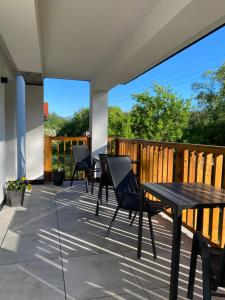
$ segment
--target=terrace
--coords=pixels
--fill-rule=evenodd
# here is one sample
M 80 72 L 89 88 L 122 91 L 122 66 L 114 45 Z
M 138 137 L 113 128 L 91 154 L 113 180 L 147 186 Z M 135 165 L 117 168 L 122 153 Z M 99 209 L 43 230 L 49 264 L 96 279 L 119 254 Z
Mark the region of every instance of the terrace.
M 31 194 L 27 193 L 25 198 L 24 207 L 15 209 L 4 207 L 0 214 L 1 233 L 0 267 L 1 295 L 2 299 L 77 299 L 115 299 L 120 300 L 129 299 L 169 299 L 169 289 L 171 245 L 172 223 L 165 215 L 154 217 L 154 225 L 158 256 L 157 260 L 154 260 L 149 239 L 149 230 L 145 219 L 144 224 L 143 255 L 141 260 L 136 258 L 137 236 L 137 220 L 131 228 L 126 213 L 121 211 L 109 237 L 105 239 L 105 233 L 115 208 L 114 193 L 110 191 L 109 202 L 102 206 L 98 217 L 95 216 L 95 209 L 97 193 L 96 188 L 93 196 L 86 193 L 82 182 L 76 182 L 72 188 L 66 184 L 62 187 L 56 187 L 50 184 L 34 186 Z M 184 229 L 181 253 L 179 291 L 179 299 L 186 299 L 187 286 L 190 258 L 190 249 L 191 241 Z M 201 274 L 200 269 L 197 274 L 197 282 L 194 299 L 202 299 Z
M 58 189 L 48 182 L 52 164 L 52 143 L 57 144 L 56 153 L 59 160 L 62 155 L 69 174 L 71 168 L 67 161 L 74 143 L 89 143 L 92 157 L 105 152 L 128 154 L 139 162 L 140 181 L 165 182 L 194 182 L 210 184 L 217 187 L 224 187 L 224 147 L 220 147 L 119 139 L 108 141 L 107 131 L 108 117 L 108 91 L 119 84 L 124 84 L 161 63 L 225 24 L 225 11 L 224 0 L 173 0 L 169 1 L 159 0 L 92 0 L 29 0 L 2 0 L 0 6 L 0 203 L 2 209 L 0 213 L 0 293 L 2 299 L 77 299 L 169 299 L 172 224 L 169 212 L 155 217 L 153 225 L 155 230 L 158 259 L 153 259 L 146 220 L 144 222 L 143 255 L 141 260 L 136 258 L 138 220 L 130 228 L 126 213 L 120 213 L 109 238 L 104 237 L 115 206 L 114 194 L 110 191 L 110 202 L 102 205 L 99 217 L 94 216 L 97 193 L 97 184 L 94 195 L 86 194 L 82 182 L 76 182 L 72 188 L 66 184 Z M 43 90 L 44 78 L 64 78 L 74 80 L 87 80 L 90 84 L 90 140 L 79 138 L 44 139 Z M 182 237 L 179 286 L 179 299 L 186 299 L 188 273 L 190 260 L 191 234 L 196 228 L 196 210 L 185 210 L 182 215 L 185 233 Z M 31 194 L 26 193 L 24 207 L 15 209 L 5 206 L 5 182 L 25 175 L 35 183 Z M 204 211 L 204 223 L 203 234 L 219 247 L 223 247 L 225 240 L 225 211 L 214 208 Z M 195 299 L 201 299 L 201 272 L 199 266 Z

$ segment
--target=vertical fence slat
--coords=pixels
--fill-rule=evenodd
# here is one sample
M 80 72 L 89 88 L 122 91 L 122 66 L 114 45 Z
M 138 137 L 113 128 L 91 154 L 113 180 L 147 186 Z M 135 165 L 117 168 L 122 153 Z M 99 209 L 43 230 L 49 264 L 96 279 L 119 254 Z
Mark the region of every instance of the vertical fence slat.
M 162 171 L 163 165 L 163 148 L 161 147 L 159 148 L 158 159 L 158 180 L 157 180 L 159 183 L 162 182 L 163 176 L 163 169 Z
M 183 155 L 183 182 L 188 182 L 189 174 L 189 150 L 184 150 Z M 182 213 L 182 221 L 185 223 L 187 223 L 187 210 L 183 210 Z
M 153 167 L 153 182 L 157 182 L 158 178 L 158 147 L 154 147 L 154 156 L 153 160 L 154 158 Z
M 174 158 L 174 148 L 170 148 L 172 149 L 169 149 L 168 154 L 168 175 L 167 180 L 168 178 L 168 183 L 172 183 L 173 181 L 173 174 Z
M 210 154 L 206 154 L 205 163 L 205 178 L 204 180 L 205 184 L 211 184 L 212 176 L 212 170 L 213 154 L 209 153 Z M 207 208 L 208 209 L 204 209 L 203 216 L 203 235 L 208 238 L 209 238 L 209 220 L 210 210 Z
M 212 224 L 212 233 L 211 238 L 213 242 L 218 244 L 219 242 L 219 218 L 220 210 L 219 208 L 215 208 L 213 209 Z M 222 175 L 223 159 L 223 155 L 217 155 L 215 159 L 215 187 L 219 188 L 221 187 L 222 179 Z
M 190 183 L 194 183 L 195 182 L 196 172 L 196 152 L 194 151 L 192 151 L 190 157 L 189 174 L 189 181 Z M 195 214 L 193 209 L 189 209 L 187 212 L 187 225 L 191 227 L 194 227 L 195 218 Z
M 163 169 L 162 167 L 163 175 L 163 182 L 167 182 L 168 174 L 167 175 L 168 169 L 168 148 L 164 148 L 163 151 Z

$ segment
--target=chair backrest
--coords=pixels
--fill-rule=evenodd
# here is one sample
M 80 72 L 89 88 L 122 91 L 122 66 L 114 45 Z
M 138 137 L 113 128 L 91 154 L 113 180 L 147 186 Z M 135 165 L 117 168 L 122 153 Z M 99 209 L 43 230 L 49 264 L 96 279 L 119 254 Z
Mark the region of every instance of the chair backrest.
M 73 151 L 73 156 L 75 163 L 80 162 L 84 162 L 89 166 L 91 166 L 91 156 L 90 151 L 87 145 L 73 145 L 72 149 Z
M 102 174 L 106 174 L 107 172 L 107 164 L 106 159 L 108 156 L 108 154 L 103 154 L 101 153 L 99 154 L 100 164 Z
M 106 158 L 107 164 L 113 184 L 115 191 L 117 201 L 119 204 L 122 197 L 125 192 L 138 192 L 138 185 L 135 177 L 133 173 L 132 164 L 129 156 L 119 156 L 115 157 L 111 156 L 113 157 L 108 157 Z

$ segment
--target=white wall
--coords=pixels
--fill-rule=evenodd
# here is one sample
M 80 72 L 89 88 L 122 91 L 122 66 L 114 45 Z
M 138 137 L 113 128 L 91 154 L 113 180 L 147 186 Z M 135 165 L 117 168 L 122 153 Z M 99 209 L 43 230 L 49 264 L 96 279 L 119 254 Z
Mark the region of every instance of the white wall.
M 7 83 L 0 83 L 0 205 L 4 198 L 4 190 L 5 182 L 10 179 L 15 179 L 17 176 L 16 172 L 17 170 L 16 166 L 17 162 L 16 128 L 16 71 L 14 66 L 9 57 L 5 46 L 0 36 L 0 77 L 6 77 L 8 81 Z
M 25 143 L 25 84 L 22 76 L 17 76 L 17 93 L 16 97 L 17 103 L 17 163 L 17 176 L 20 177 L 25 175 L 26 174 L 26 170 Z
M 26 85 L 26 146 L 26 175 L 29 180 L 40 180 L 44 179 L 44 124 L 43 101 L 43 86 L 31 85 Z
M 90 126 L 91 142 L 92 156 L 98 156 L 99 153 L 106 153 L 107 151 L 108 129 L 108 92 L 106 91 L 102 91 L 94 89 L 91 87 L 90 110 Z
M 3 201 L 4 197 L 4 188 L 6 175 L 5 168 L 5 88 L 4 84 L 0 83 L 0 203 Z

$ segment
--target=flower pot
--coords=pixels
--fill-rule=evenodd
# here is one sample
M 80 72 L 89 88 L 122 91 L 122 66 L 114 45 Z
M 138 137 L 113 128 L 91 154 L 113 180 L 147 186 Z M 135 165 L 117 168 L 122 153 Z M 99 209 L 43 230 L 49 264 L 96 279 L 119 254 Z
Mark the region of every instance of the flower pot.
M 8 204 L 12 207 L 16 207 L 21 206 L 23 205 L 24 195 L 25 191 L 23 190 L 17 190 L 13 191 L 9 190 L 7 192 L 7 196 Z
M 62 185 L 63 183 L 65 172 L 66 171 L 54 171 L 53 174 L 53 179 L 54 185 Z

